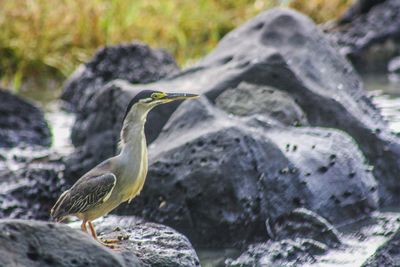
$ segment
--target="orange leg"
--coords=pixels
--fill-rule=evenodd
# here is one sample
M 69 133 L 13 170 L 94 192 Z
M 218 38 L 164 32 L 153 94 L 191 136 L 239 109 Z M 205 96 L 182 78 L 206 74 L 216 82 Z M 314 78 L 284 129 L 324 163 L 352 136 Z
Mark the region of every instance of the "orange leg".
M 100 243 L 108 247 L 113 248 L 114 248 L 114 244 L 113 246 L 112 243 L 117 243 L 120 241 L 118 240 L 102 240 L 100 241 L 97 237 L 97 235 L 93 225 L 91 221 L 88 221 L 89 228 L 94 239 Z
M 82 231 L 87 233 L 87 230 L 86 221 L 82 221 L 81 228 Z
M 93 225 L 91 221 L 88 221 L 88 224 L 92 235 L 95 240 L 98 240 L 96 232 Z

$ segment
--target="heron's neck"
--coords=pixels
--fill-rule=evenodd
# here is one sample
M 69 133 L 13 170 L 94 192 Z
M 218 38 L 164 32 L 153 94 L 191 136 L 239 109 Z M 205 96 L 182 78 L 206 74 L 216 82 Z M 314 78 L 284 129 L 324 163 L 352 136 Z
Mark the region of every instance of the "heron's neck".
M 144 132 L 144 127 L 149 110 L 142 107 L 133 107 L 129 112 L 124 121 L 121 133 L 121 154 L 134 153 L 135 155 L 138 151 L 138 149 L 142 149 L 144 144 L 144 148 L 146 148 L 146 140 Z

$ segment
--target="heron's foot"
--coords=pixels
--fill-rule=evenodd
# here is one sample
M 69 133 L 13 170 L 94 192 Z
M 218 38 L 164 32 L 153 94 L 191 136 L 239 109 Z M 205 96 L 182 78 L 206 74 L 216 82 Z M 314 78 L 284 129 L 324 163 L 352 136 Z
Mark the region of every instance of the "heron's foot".
M 115 244 L 121 242 L 121 241 L 129 239 L 130 235 L 129 234 L 125 234 L 121 233 L 117 235 L 116 238 L 108 239 L 104 238 L 100 238 L 102 242 L 106 243 L 107 244 Z
M 107 245 L 116 244 L 120 242 L 122 240 L 116 239 L 110 239 L 100 238 L 100 240 L 99 241 L 104 244 Z

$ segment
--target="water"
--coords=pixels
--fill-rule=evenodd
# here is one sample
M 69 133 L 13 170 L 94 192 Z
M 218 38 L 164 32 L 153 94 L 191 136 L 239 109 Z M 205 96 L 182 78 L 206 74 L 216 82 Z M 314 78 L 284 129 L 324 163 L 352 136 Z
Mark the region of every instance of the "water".
M 19 93 L 22 96 L 31 100 L 44 111 L 46 119 L 52 132 L 52 148 L 58 153 L 62 155 L 68 155 L 74 150 L 70 140 L 71 128 L 75 118 L 74 114 L 66 112 L 62 108 L 62 103 L 59 99 L 62 89 L 61 83 L 53 80 L 47 80 L 40 83 L 29 83 L 24 85 Z
M 382 244 L 388 239 L 388 235 L 397 229 L 400 225 L 399 221 L 400 211 L 385 211 L 373 213 L 372 218 L 343 227 L 339 229 L 342 234 L 342 240 L 344 244 L 340 249 L 331 250 L 325 255 L 316 258 L 316 263 L 307 266 L 341 266 L 348 267 L 359 266 Z M 61 92 L 61 87 L 59 83 L 50 82 L 46 85 L 36 90 L 22 90 L 20 94 L 32 100 L 43 109 L 52 131 L 53 135 L 53 149 L 60 153 L 65 155 L 72 152 L 73 148 L 70 141 L 70 130 L 74 120 L 74 115 L 63 111 L 61 107 L 61 103 L 58 99 Z M 390 129 L 394 132 L 400 133 L 400 83 L 392 83 L 384 76 L 369 76 L 363 78 L 368 93 L 372 98 L 373 103 L 380 109 L 384 119 L 388 121 Z M 207 267 L 224 266 L 224 262 L 226 258 L 235 258 L 240 254 L 239 250 L 231 248 L 222 248 L 217 249 L 198 249 L 197 251 L 203 267 Z

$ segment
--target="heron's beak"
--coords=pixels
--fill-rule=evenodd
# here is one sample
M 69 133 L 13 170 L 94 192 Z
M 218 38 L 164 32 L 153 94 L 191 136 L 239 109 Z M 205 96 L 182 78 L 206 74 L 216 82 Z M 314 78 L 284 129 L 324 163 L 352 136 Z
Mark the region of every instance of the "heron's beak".
M 169 102 L 177 100 L 192 99 L 197 98 L 200 96 L 195 94 L 181 93 L 166 93 L 166 94 L 161 100 L 166 103 Z

